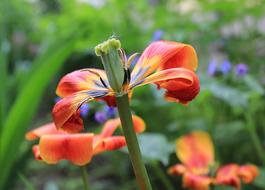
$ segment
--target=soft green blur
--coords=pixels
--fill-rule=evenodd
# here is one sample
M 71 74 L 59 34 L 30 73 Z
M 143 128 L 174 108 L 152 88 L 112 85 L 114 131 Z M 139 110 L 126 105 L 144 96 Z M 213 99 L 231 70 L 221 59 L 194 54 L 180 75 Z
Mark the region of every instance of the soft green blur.
M 263 0 L 210 0 L 206 1 L 192 0 L 136 0 L 132 1 L 126 0 L 0 0 L 0 144 L 0 189 L 39 189 L 50 190 L 65 189 L 73 190 L 83 188 L 79 169 L 66 162 L 53 166 L 35 161 L 31 152 L 31 143 L 24 141 L 24 134 L 30 129 L 51 121 L 50 113 L 54 103 L 56 86 L 60 78 L 65 74 L 80 68 L 101 67 L 100 59 L 94 54 L 94 47 L 111 36 L 119 38 L 128 56 L 136 52 L 141 53 L 147 45 L 153 41 L 162 39 L 188 43 L 195 47 L 199 58 L 198 74 L 201 82 L 201 91 L 198 97 L 187 106 L 166 102 L 163 97 L 163 90 L 158 91 L 155 86 L 140 87 L 135 90 L 131 103 L 133 111 L 147 122 L 147 131 L 139 137 L 144 157 L 154 190 L 169 189 L 181 189 L 181 177 L 172 177 L 167 175 L 167 168 L 179 162 L 175 155 L 175 138 L 194 130 L 202 129 L 209 132 L 214 141 L 217 161 L 220 165 L 234 162 L 240 164 L 253 163 L 260 167 L 260 175 L 252 185 L 243 185 L 242 190 L 254 190 L 265 189 L 265 121 L 264 117 L 265 109 L 265 4 Z M 88 167 L 91 190 L 133 190 L 137 187 L 126 151 L 116 151 L 96 156 Z M 100 102 L 92 103 L 85 122 L 89 130 L 97 131 L 101 125 L 95 121 L 94 115 L 104 107 Z M 229 189 L 226 187 L 217 187 L 218 190 Z

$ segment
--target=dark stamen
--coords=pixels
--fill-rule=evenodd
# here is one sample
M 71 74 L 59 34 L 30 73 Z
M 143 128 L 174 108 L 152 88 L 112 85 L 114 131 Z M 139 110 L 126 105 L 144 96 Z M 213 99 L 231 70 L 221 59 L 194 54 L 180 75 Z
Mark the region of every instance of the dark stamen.
M 100 76 L 100 80 L 104 87 L 107 88 L 108 88 L 106 84 L 102 78 Z
M 127 84 L 128 80 L 127 82 L 127 76 L 128 78 L 127 73 L 127 69 L 124 68 L 124 75 L 123 84 Z
M 123 84 L 129 84 L 131 79 L 131 74 L 129 69 L 124 68 L 124 77 Z

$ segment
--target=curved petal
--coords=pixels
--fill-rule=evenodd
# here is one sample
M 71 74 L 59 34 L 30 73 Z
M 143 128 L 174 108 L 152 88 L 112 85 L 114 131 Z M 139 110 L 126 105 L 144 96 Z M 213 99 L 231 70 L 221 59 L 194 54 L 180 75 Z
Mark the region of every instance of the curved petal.
M 105 71 L 98 69 L 81 69 L 83 70 L 78 70 L 70 73 L 64 76 L 60 81 L 58 85 L 56 90 L 56 94 L 61 97 L 65 97 L 71 95 L 80 91 L 84 91 L 84 90 L 88 91 L 90 90 L 97 91 L 101 91 L 101 90 L 105 91 L 109 89 L 110 88 L 108 82 Z
M 110 137 L 104 138 L 101 140 L 97 141 L 93 147 L 93 155 L 101 153 L 105 151 L 110 151 L 119 149 L 125 146 L 126 146 L 126 141 L 124 136 L 113 136 L 115 137 Z
M 93 99 L 85 93 L 79 93 L 77 94 L 72 95 L 74 96 L 69 96 L 60 100 L 60 101 L 56 103 L 52 111 L 52 113 L 53 119 L 57 129 L 62 129 L 65 131 L 72 133 L 79 132 L 83 130 L 83 122 L 80 116 L 80 111 L 78 110 L 82 104 L 88 101 Z
M 168 173 L 171 175 L 183 175 L 187 170 L 185 166 L 181 164 L 177 164 L 173 166 L 172 166 L 168 169 Z
M 231 164 L 224 166 L 218 169 L 216 177 L 215 184 L 222 185 L 226 185 L 235 187 L 236 189 L 240 189 L 240 178 L 238 176 L 239 166 L 235 164 Z
M 49 134 L 65 134 L 65 132 L 60 130 L 57 130 L 54 123 L 49 123 L 47 124 L 46 124 L 38 128 L 32 130 L 28 132 L 27 132 L 25 136 L 27 140 L 34 140 L 41 137 L 42 135 Z
M 83 122 L 80 116 L 80 109 L 79 109 L 83 103 L 90 101 L 94 99 L 93 95 L 97 96 L 103 96 L 107 93 L 105 92 L 97 92 L 96 95 L 95 94 L 91 94 L 86 91 L 81 91 L 81 92 L 73 94 L 73 95 L 65 97 L 55 104 L 52 113 L 54 121 L 55 124 L 57 129 L 62 129 L 68 132 L 73 133 L 79 132 L 83 130 Z
M 183 187 L 185 188 L 189 188 L 195 190 L 208 190 L 211 183 L 212 183 L 212 179 L 211 178 L 207 176 L 204 176 L 196 175 L 188 172 L 184 174 L 183 179 Z
M 43 161 L 49 164 L 55 164 L 59 162 L 60 160 L 64 159 L 68 160 L 74 164 L 77 165 L 84 165 L 90 162 L 91 159 L 93 154 L 93 148 L 92 150 L 93 140 L 93 134 L 65 134 L 63 135 L 45 135 L 40 138 L 39 148 L 40 152 L 40 155 Z
M 41 156 L 40 155 L 39 145 L 34 145 L 32 148 L 33 153 L 36 160 L 42 160 Z
M 186 68 L 193 71 L 196 70 L 198 62 L 196 52 L 192 46 L 185 44 L 176 42 L 168 41 L 157 41 L 150 44 L 144 51 L 132 72 L 132 84 L 136 83 L 146 77 L 152 73 L 157 69 L 162 70 L 173 68 Z
M 210 137 L 207 132 L 199 131 L 195 131 L 191 133 L 181 137 L 176 141 L 176 152 L 177 156 L 180 160 L 192 173 L 200 175 L 203 174 L 207 174 L 209 170 L 209 165 L 214 163 L 214 149 L 213 144 Z
M 146 84 L 153 83 L 157 85 L 159 89 L 160 88 L 166 89 L 165 97 L 168 101 L 172 101 L 179 102 L 185 104 L 192 100 L 196 97 L 200 90 L 200 86 L 198 77 L 197 76 L 194 72 L 187 69 L 181 68 L 176 68 L 174 69 L 169 69 L 157 72 L 134 84 L 134 85 L 139 86 L 145 85 Z M 131 86 L 131 88 L 135 87 L 136 86 Z
M 107 121 L 105 123 L 99 136 L 102 138 L 104 138 L 112 136 L 112 135 L 120 124 L 120 119 L 118 118 L 114 118 L 116 119 L 110 119 Z
M 238 173 L 239 177 L 241 178 L 244 183 L 248 184 L 254 181 L 257 176 L 258 176 L 259 172 L 258 168 L 254 165 L 244 165 L 240 167 Z
M 107 121 L 104 125 L 101 134 L 100 132 L 100 137 L 103 138 L 112 136 L 112 135 L 117 128 L 118 127 L 121 125 L 120 120 L 120 118 L 114 118 L 116 119 L 111 119 Z M 133 123 L 134 125 L 134 129 L 136 133 L 142 133 L 145 129 L 145 123 L 142 118 L 138 117 L 140 116 L 132 115 Z

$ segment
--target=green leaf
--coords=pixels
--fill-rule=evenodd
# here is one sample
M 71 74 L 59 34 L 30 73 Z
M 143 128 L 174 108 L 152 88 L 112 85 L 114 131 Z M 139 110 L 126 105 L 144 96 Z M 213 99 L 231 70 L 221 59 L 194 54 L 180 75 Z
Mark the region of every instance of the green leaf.
M 174 146 L 168 142 L 165 136 L 160 134 L 152 133 L 146 133 L 145 134 L 141 134 L 138 138 L 142 154 L 142 155 L 144 159 L 147 163 L 151 161 L 160 161 L 165 165 L 167 165 L 169 161 L 169 156 L 174 150 Z
M 38 67 L 30 75 L 27 83 L 24 87 L 13 105 L 4 125 L 4 128 L 1 135 L 0 143 L 0 162 L 1 166 L 0 185 L 0 189 L 4 186 L 5 181 L 9 174 L 12 167 L 12 163 L 17 159 L 17 154 L 19 150 L 20 145 L 23 140 L 24 135 L 37 109 L 37 107 L 41 100 L 43 92 L 50 82 L 52 78 L 60 68 L 73 49 L 75 40 L 74 39 L 70 40 L 69 39 L 63 41 L 59 40 L 55 43 L 51 44 L 50 48 L 47 48 L 45 55 L 40 57 L 42 58 L 36 60 Z M 64 44 L 59 46 L 58 44 Z
M 1 83 L 0 98 L 0 135 L 1 133 L 1 132 L 5 118 L 6 113 L 5 113 L 7 109 L 6 110 L 6 105 L 7 101 L 6 98 L 7 98 L 6 94 L 7 72 L 7 66 L 6 53 L 3 46 L 5 45 L 3 44 L 8 42 L 2 42 L 2 44 L 0 40 L 0 79 Z
M 264 89 L 259 82 L 252 77 L 252 76 L 249 75 L 244 77 L 244 81 L 246 84 L 252 91 L 261 95 L 264 95 L 265 91 Z
M 220 99 L 222 100 L 231 106 L 236 107 L 247 107 L 248 103 L 248 94 L 240 91 L 231 87 L 216 83 L 212 83 L 209 87 L 210 90 L 215 97 Z

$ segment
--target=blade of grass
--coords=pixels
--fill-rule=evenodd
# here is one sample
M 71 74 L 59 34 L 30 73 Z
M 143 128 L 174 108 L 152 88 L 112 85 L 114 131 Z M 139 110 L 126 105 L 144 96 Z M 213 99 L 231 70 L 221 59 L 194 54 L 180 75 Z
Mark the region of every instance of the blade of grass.
M 34 70 L 29 77 L 28 82 L 24 87 L 12 107 L 4 125 L 4 129 L 1 136 L 0 143 L 0 166 L 1 170 L 0 179 L 0 189 L 3 187 L 9 174 L 13 163 L 16 158 L 16 154 L 19 150 L 19 146 L 23 139 L 24 135 L 42 97 L 42 95 L 45 89 L 54 75 L 59 69 L 62 65 L 64 61 L 69 55 L 73 51 L 75 39 L 70 40 L 59 41 L 54 45 L 47 49 L 46 56 L 41 56 L 41 58 L 36 60 L 38 67 L 34 69 Z
M 36 190 L 34 186 L 22 173 L 19 172 L 17 173 L 19 177 L 25 186 L 27 190 Z
M 6 108 L 6 86 L 7 70 L 7 66 L 6 57 L 4 51 L 2 47 L 0 47 L 0 78 L 1 83 L 0 98 L 0 134 L 1 136 L 1 132 L 3 125 L 5 116 Z M 0 42 L 0 46 L 2 45 L 1 40 Z

